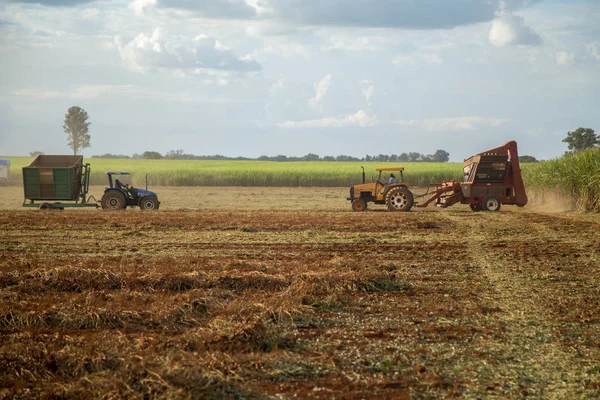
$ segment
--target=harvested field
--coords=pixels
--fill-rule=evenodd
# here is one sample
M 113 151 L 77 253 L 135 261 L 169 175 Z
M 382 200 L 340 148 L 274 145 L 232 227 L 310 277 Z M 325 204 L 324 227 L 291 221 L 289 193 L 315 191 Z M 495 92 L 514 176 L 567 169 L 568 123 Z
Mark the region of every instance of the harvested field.
M 0 398 L 62 397 L 151 398 L 347 398 L 596 398 L 600 396 L 600 223 L 599 215 L 538 213 L 533 209 L 504 208 L 498 213 L 474 213 L 462 205 L 443 210 L 428 208 L 406 213 L 376 212 L 352 213 L 344 199 L 346 189 L 190 188 L 156 189 L 163 203 L 159 212 L 81 210 L 47 211 L 20 208 L 21 199 L 8 188 L 0 196 L 0 358 Z

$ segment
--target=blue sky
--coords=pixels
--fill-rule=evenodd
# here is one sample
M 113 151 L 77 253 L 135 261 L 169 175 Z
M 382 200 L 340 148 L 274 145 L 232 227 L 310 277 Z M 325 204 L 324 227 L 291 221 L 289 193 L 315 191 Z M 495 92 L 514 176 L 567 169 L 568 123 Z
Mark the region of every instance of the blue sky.
M 183 149 L 187 153 L 253 157 L 282 154 L 296 157 L 306 154 L 333 155 L 398 154 L 412 151 L 428 154 L 444 148 L 454 162 L 513 139 L 519 142 L 520 152 L 544 159 L 560 156 L 567 148 L 561 141 L 569 130 L 582 126 L 600 130 L 597 100 L 600 83 L 600 1 L 470 0 L 351 0 L 319 1 L 297 0 L 80 0 L 0 1 L 0 155 L 27 155 L 34 150 L 56 155 L 70 153 L 62 125 L 67 108 L 77 104 L 90 114 L 91 147 L 82 151 L 85 156 L 108 153 L 126 154 Z

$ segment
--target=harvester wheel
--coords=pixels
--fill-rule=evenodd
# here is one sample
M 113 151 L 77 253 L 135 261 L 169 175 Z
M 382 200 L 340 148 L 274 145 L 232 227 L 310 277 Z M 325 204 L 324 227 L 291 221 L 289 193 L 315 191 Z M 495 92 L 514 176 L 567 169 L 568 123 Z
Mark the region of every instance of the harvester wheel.
M 481 211 L 482 209 L 482 205 L 480 204 L 470 204 L 470 209 L 475 212 Z
M 40 204 L 39 209 L 42 210 L 49 210 L 51 207 L 49 203 L 45 202 L 44 202 Z
M 352 210 L 357 212 L 361 212 L 366 210 L 367 209 L 367 205 L 364 199 L 356 199 L 352 201 Z
M 159 208 L 159 204 L 158 199 L 154 196 L 145 196 L 140 200 L 139 205 L 140 209 L 145 210 L 156 210 Z
M 101 204 L 103 209 L 114 210 L 120 210 L 126 208 L 126 201 L 125 197 L 122 192 L 115 190 L 111 190 L 113 191 L 108 191 L 104 193 L 101 200 Z
M 495 212 L 500 210 L 501 204 L 499 200 L 494 196 L 490 195 L 485 198 L 482 204 L 483 209 L 487 211 L 490 211 Z
M 403 187 L 397 187 L 389 190 L 386 196 L 386 201 L 389 211 L 409 211 L 412 207 L 414 203 L 414 199 L 413 195 L 407 188 Z

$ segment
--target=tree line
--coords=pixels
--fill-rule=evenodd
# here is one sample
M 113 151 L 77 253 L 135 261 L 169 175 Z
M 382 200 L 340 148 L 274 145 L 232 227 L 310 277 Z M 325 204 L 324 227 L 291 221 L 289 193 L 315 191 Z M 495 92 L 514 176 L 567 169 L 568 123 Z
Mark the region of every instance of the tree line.
M 185 160 L 248 160 L 271 161 L 281 162 L 304 161 L 346 161 L 369 162 L 448 162 L 450 154 L 444 150 L 437 150 L 434 154 L 430 155 L 423 154 L 416 152 L 386 155 L 385 154 L 373 155 L 368 154 L 361 158 L 347 155 L 329 156 L 320 156 L 316 154 L 310 153 L 300 157 L 282 155 L 270 156 L 263 155 L 257 158 L 237 157 L 229 157 L 221 155 L 197 155 L 184 153 L 183 149 L 169 151 L 164 155 L 155 151 L 146 151 L 140 154 L 135 154 L 131 157 L 124 155 L 113 154 L 95 155 L 91 158 L 117 158 L 150 159 Z

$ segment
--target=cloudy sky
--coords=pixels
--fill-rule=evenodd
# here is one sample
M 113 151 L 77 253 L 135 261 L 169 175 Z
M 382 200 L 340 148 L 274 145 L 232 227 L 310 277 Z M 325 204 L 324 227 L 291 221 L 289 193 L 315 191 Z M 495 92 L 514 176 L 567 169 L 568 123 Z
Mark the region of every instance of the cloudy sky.
M 522 153 L 545 159 L 559 156 L 567 149 L 561 138 L 581 125 L 600 131 L 600 0 L 463 0 L 0 0 L 0 155 L 27 155 L 34 150 L 56 155 L 70 153 L 62 125 L 67 108 L 77 104 L 90 114 L 91 147 L 83 151 L 84 156 L 108 153 L 126 154 L 183 149 L 185 153 L 255 157 L 269 155 L 301 156 L 310 152 L 324 156 L 414 152 L 430 154 L 441 148 L 449 152 L 453 162 L 515 138 Z

